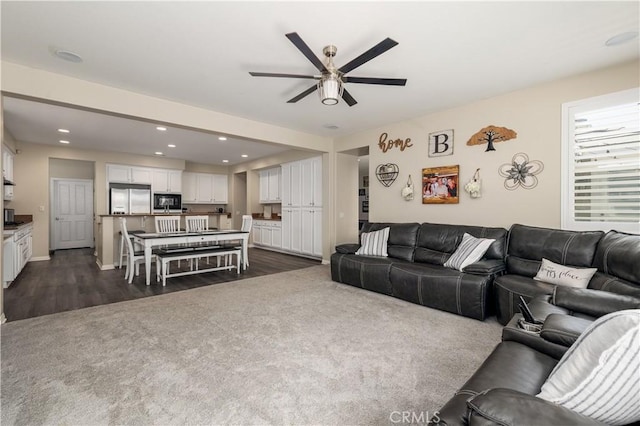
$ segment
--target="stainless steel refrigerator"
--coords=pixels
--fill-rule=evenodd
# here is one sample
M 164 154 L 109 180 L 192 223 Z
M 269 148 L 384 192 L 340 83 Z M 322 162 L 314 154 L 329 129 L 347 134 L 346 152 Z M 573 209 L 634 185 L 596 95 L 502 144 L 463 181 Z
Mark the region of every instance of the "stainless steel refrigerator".
M 110 214 L 150 214 L 151 210 L 151 189 L 150 185 L 137 185 L 115 184 L 111 184 L 109 193 L 110 195 Z

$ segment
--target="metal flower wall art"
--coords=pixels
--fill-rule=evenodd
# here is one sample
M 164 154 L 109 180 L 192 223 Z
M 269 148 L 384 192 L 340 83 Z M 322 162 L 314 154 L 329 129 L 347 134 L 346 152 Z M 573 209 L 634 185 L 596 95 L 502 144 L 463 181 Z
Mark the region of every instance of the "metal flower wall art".
M 530 161 L 528 155 L 524 153 L 518 153 L 514 155 L 511 163 L 501 165 L 498 170 L 500 176 L 505 178 L 504 187 L 509 190 L 514 190 L 520 187 L 527 189 L 531 189 L 537 186 L 538 182 L 538 178 L 535 176 L 543 171 L 544 165 L 541 161 L 537 160 Z

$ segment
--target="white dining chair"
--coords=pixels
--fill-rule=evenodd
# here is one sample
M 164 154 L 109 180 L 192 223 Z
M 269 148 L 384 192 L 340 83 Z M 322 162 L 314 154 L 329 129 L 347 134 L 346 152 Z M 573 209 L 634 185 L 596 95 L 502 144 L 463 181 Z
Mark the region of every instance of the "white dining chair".
M 209 217 L 204 215 L 200 216 L 185 216 L 186 230 L 188 232 L 194 232 L 205 231 L 209 229 Z
M 252 228 L 253 218 L 251 215 L 243 215 L 242 220 L 241 231 L 245 231 L 250 233 Z M 233 247 L 243 243 L 239 240 L 232 240 L 227 242 L 222 246 L 227 247 Z M 230 256 L 225 256 L 225 265 L 227 265 L 230 259 Z M 245 259 L 247 268 L 249 265 L 248 259 Z
M 205 231 L 209 229 L 209 217 L 205 215 L 201 215 L 197 216 L 185 216 L 186 232 L 198 232 Z M 196 259 L 196 269 L 198 269 L 198 265 L 199 259 Z M 210 257 L 205 257 L 208 264 Z
M 128 232 L 126 222 L 126 218 L 119 218 L 120 224 L 120 231 L 127 251 L 126 262 L 125 278 L 130 285 L 133 280 L 134 272 L 137 277 L 139 274 L 139 265 L 145 261 L 144 251 L 135 251 L 133 243 L 129 233 Z M 152 261 L 156 256 L 152 255 Z
M 156 233 L 161 233 L 180 232 L 180 216 L 155 216 L 155 229 Z
M 165 233 L 180 232 L 180 216 L 163 216 L 155 216 L 155 229 L 156 233 Z M 180 260 L 177 260 L 178 267 L 180 267 Z

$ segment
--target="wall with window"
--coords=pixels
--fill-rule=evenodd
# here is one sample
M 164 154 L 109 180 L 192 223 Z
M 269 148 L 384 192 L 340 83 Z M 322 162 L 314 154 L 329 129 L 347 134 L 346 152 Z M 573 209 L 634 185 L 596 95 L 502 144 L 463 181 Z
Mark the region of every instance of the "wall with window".
M 409 221 L 468 224 L 509 227 L 513 223 L 559 228 L 561 224 L 561 173 L 562 107 L 564 103 L 640 86 L 639 61 L 624 64 L 543 84 L 386 126 L 368 130 L 336 140 L 335 150 L 339 152 L 362 146 L 369 146 L 370 165 L 369 206 L 370 221 Z M 459 165 L 459 204 L 422 204 L 420 193 L 422 168 Z M 542 162 L 545 168 L 537 175 L 538 185 L 531 189 L 518 188 L 511 191 L 504 187 L 505 179 L 498 174 L 499 167 L 511 163 L 517 153 L 525 153 L 529 159 Z M 468 138 L 487 125 L 504 126 L 517 132 L 517 138 L 495 144 L 495 151 L 485 152 L 486 145 L 466 146 Z M 453 155 L 428 157 L 428 133 L 453 129 Z M 376 180 L 376 167 L 387 163 L 397 164 L 400 170 L 396 181 L 388 188 Z M 472 199 L 462 188 L 478 168 L 482 184 L 482 198 Z M 411 146 L 401 150 L 396 146 L 384 152 L 377 146 L 381 133 L 387 133 L 390 140 L 411 138 Z M 406 184 L 410 174 L 414 184 L 416 196 L 412 201 L 405 201 L 401 196 L 401 190 Z

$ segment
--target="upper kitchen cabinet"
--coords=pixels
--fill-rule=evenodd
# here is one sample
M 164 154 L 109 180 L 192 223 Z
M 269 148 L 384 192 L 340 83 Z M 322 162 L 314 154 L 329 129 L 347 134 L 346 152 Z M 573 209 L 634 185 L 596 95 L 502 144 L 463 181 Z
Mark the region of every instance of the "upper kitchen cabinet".
M 192 204 L 224 204 L 228 203 L 228 179 L 227 175 L 184 172 L 183 177 L 182 191 L 183 195 L 183 203 Z
M 123 165 L 107 164 L 107 181 L 115 183 L 153 184 L 153 169 L 150 168 L 134 167 Z
M 259 180 L 260 186 L 260 203 L 281 203 L 281 185 L 282 169 L 280 167 L 259 171 L 260 178 Z
M 301 206 L 301 162 L 293 162 L 291 163 L 282 164 L 281 187 L 281 197 L 283 206 Z
M 14 155 L 7 147 L 3 145 L 2 148 L 2 166 L 3 180 L 13 183 L 14 181 L 13 164 L 14 166 Z
M 171 170 L 155 169 L 153 172 L 152 193 L 182 193 L 182 171 L 178 170 Z

